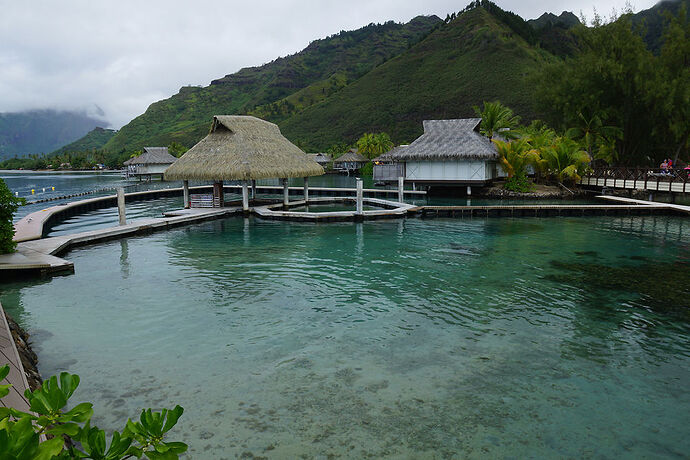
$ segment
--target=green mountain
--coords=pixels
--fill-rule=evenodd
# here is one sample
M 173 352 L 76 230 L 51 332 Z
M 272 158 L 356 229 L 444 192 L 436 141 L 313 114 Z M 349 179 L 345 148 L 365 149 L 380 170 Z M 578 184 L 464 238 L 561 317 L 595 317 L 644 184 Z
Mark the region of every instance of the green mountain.
M 116 134 L 115 130 L 96 127 L 83 137 L 51 153 L 49 156 L 53 156 L 66 153 L 85 152 L 102 149 L 107 142 Z
M 384 131 L 389 133 L 395 143 L 409 142 L 421 134 L 423 119 L 464 117 L 475 116 L 473 108 L 485 101 L 499 100 L 527 120 L 537 116 L 532 106 L 533 90 L 525 79 L 531 71 L 553 57 L 548 53 L 530 44 L 481 6 L 464 12 L 403 54 L 388 61 L 321 103 L 308 108 L 280 123 L 281 130 L 287 137 L 310 149 L 321 150 L 339 141 L 353 142 L 364 132 Z
M 99 125 L 103 125 L 103 121 L 92 117 L 83 112 L 76 112 L 49 110 L 36 110 L 16 113 L 0 113 L 0 160 L 20 156 L 51 152 L 63 146 L 80 138 Z
M 645 41 L 648 47 L 654 54 L 658 54 L 661 48 L 663 41 L 662 35 L 664 26 L 667 22 L 666 14 L 677 16 L 683 0 L 662 0 L 652 7 L 636 14 L 632 17 L 634 25 L 642 27 L 645 31 L 644 36 Z M 686 7 L 690 6 L 690 2 L 686 2 Z
M 294 101 L 287 99 L 282 103 L 301 107 L 322 100 L 333 92 L 362 76 L 378 65 L 401 53 L 428 34 L 441 20 L 434 16 L 426 17 L 420 16 L 405 24 L 390 22 L 383 24 L 373 24 L 354 31 L 344 32 L 313 42 L 299 53 L 275 60 L 262 66 L 243 69 L 236 73 L 213 81 L 209 87 L 185 87 L 172 97 L 152 104 L 145 113 L 128 123 L 104 146 L 108 151 L 134 150 L 149 145 L 168 145 L 174 141 L 190 146 L 197 142 L 207 132 L 211 117 L 217 114 L 229 114 L 246 113 L 263 105 L 262 110 L 271 110 L 269 104 L 279 101 L 312 85 L 319 90 L 303 92 Z M 290 110 L 294 106 L 286 105 Z

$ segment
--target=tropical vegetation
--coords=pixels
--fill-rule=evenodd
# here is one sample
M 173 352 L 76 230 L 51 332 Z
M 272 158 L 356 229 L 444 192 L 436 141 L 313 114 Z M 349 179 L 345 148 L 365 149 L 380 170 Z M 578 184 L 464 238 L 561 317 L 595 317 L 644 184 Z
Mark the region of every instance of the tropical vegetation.
M 387 152 L 393 147 L 393 143 L 387 133 L 384 132 L 380 133 L 366 133 L 362 135 L 356 144 L 358 152 L 370 160 Z
M 2 179 L 0 179 L 0 254 L 4 254 L 14 252 L 16 244 L 13 240 L 15 233 L 13 222 L 13 216 L 19 206 L 23 201 L 23 199 L 15 197 Z
M 157 412 L 147 409 L 142 411 L 138 422 L 128 419 L 122 432 L 114 431 L 107 443 L 105 431 L 91 424 L 94 406 L 90 403 L 80 403 L 67 410 L 68 402 L 80 383 L 80 376 L 63 372 L 44 381 L 40 387 L 34 391 L 26 390 L 25 394 L 32 414 L 7 407 L 0 407 L 0 458 L 9 460 L 32 459 L 36 460 L 73 459 L 115 460 L 146 457 L 151 460 L 174 460 L 187 450 L 187 444 L 180 442 L 172 442 L 165 440 L 168 433 L 176 424 L 184 409 L 179 405 L 170 410 L 166 409 Z M 10 393 L 11 385 L 0 385 L 0 399 Z M 0 381 L 10 373 L 9 365 L 5 365 L 0 368 Z

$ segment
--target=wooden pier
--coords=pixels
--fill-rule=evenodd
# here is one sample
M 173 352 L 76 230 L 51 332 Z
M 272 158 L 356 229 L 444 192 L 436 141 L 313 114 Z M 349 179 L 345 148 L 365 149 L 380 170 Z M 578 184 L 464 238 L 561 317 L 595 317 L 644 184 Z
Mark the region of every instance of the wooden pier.
M 50 226 L 71 216 L 83 213 L 87 211 L 117 206 L 117 195 L 91 198 L 49 207 L 26 216 L 15 224 L 15 241 L 20 242 L 43 238 L 45 232 Z M 169 188 L 156 190 L 126 193 L 125 197 L 127 202 L 147 200 L 163 197 L 183 196 L 183 188 Z M 324 196 L 356 196 L 356 188 L 309 187 L 309 195 Z M 364 189 L 365 195 L 371 197 L 397 197 L 398 189 Z M 283 186 L 257 186 L 257 194 L 283 195 Z M 224 185 L 224 192 L 242 194 L 242 185 Z M 417 191 L 405 190 L 404 194 L 409 197 L 426 197 L 426 191 Z M 303 187 L 288 187 L 289 195 L 303 196 Z M 211 192 L 212 186 L 204 186 L 190 187 L 190 191 L 201 192 Z
M 2 385 L 12 384 L 9 394 L 0 400 L 0 407 L 4 407 L 11 408 L 25 412 L 30 412 L 30 406 L 24 394 L 29 387 L 26 375 L 13 337 L 7 321 L 1 303 L 0 306 L 0 365 L 9 364 L 10 371 L 6 378 L 0 381 Z
M 220 208 L 188 209 L 171 212 L 160 218 L 139 219 L 125 225 L 93 230 L 74 234 L 45 238 L 32 239 L 18 243 L 16 252 L 12 254 L 6 254 L 0 255 L 0 273 L 5 280 L 12 277 L 37 275 L 42 276 L 74 272 L 74 266 L 72 262 L 63 259 L 58 256 L 74 247 L 127 237 L 146 234 L 156 231 L 164 230 L 178 226 L 196 223 L 208 220 L 223 218 L 241 213 L 241 208 L 235 207 Z
M 682 169 L 675 169 L 667 170 L 646 168 L 606 167 L 608 168 L 596 168 L 583 175 L 579 183 L 581 185 L 631 190 L 641 190 L 653 192 L 686 193 L 690 192 L 690 171 Z

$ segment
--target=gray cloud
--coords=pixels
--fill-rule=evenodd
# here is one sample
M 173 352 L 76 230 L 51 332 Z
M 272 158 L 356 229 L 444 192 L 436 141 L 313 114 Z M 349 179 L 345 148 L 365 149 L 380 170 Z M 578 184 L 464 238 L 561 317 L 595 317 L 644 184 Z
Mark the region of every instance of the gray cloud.
M 211 80 L 236 71 L 243 67 L 259 65 L 302 49 L 311 41 L 344 30 L 356 29 L 371 22 L 406 21 L 419 14 L 435 14 L 443 18 L 448 13 L 462 9 L 470 1 L 432 0 L 422 2 L 383 0 L 317 1 L 275 0 L 198 2 L 175 0 L 120 0 L 113 2 L 86 0 L 39 0 L 31 2 L 0 0 L 0 112 L 47 108 L 96 110 L 102 108 L 108 121 L 117 128 L 143 112 L 153 102 L 168 97 L 184 85 L 207 85 Z M 592 17 L 592 0 L 553 1 L 525 0 L 497 0 L 498 5 L 528 18 L 537 17 L 546 10 L 556 13 L 566 10 Z M 626 0 L 604 0 L 596 2 L 596 9 L 606 17 L 613 8 L 623 9 Z M 654 0 L 636 0 L 636 11 L 653 6 Z

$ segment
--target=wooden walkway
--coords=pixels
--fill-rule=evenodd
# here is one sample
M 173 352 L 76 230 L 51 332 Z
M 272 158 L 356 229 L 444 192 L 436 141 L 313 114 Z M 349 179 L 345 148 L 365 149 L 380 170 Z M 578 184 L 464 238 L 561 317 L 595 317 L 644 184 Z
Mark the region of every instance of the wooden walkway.
M 0 407 L 7 407 L 16 409 L 25 412 L 29 412 L 30 407 L 28 402 L 24 395 L 25 390 L 29 388 L 25 372 L 1 304 L 0 305 L 0 367 L 9 363 L 10 371 L 7 377 L 0 382 L 2 385 L 13 384 L 9 394 L 0 400 Z
M 579 183 L 582 185 L 631 190 L 643 190 L 655 192 L 686 193 L 690 192 L 690 170 L 677 169 L 667 170 L 648 168 L 607 167 L 609 168 L 596 168 L 583 176 Z
M 181 210 L 176 212 L 166 213 L 166 217 L 135 220 L 124 226 L 118 226 L 72 234 L 47 238 L 35 239 L 18 243 L 17 253 L 0 255 L 0 271 L 4 277 L 36 274 L 45 275 L 59 273 L 69 273 L 74 271 L 73 263 L 57 257 L 61 253 L 73 247 L 136 235 L 146 234 L 156 231 L 163 230 L 177 226 L 230 216 L 241 212 L 241 208 L 236 207 L 216 208 Z
M 97 197 L 53 206 L 27 215 L 15 224 L 15 241 L 20 242 L 28 241 L 42 238 L 45 229 L 52 220 L 58 220 L 67 215 L 73 215 L 89 210 L 117 206 L 116 195 Z M 182 196 L 183 188 L 164 189 L 129 193 L 125 194 L 127 202 L 150 199 L 166 196 Z M 343 188 L 309 187 L 309 195 L 336 196 L 345 195 L 356 196 L 356 188 Z M 398 189 L 364 189 L 364 194 L 369 197 L 384 196 L 397 196 Z M 257 186 L 257 193 L 264 194 L 283 194 L 283 186 Z M 224 191 L 241 194 L 242 187 L 238 185 L 224 185 Z M 417 191 L 405 190 L 404 195 L 421 197 L 426 196 L 426 191 Z M 303 194 L 303 187 L 289 187 L 289 194 L 298 196 Z M 190 187 L 190 191 L 210 190 L 211 186 L 199 186 L 197 187 Z

